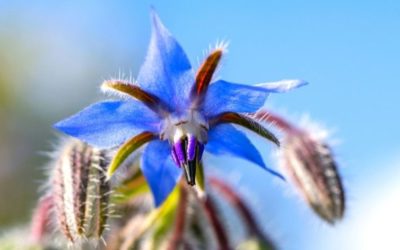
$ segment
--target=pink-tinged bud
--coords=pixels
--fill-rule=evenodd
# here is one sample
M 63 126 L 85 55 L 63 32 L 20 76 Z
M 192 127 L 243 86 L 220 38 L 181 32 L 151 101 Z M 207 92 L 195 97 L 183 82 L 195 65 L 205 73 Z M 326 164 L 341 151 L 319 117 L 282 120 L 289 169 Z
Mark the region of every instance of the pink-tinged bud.
M 337 220 L 342 218 L 345 210 L 345 195 L 342 183 L 333 154 L 330 148 L 320 136 L 314 136 L 314 134 L 296 127 L 280 116 L 265 110 L 261 110 L 252 115 L 255 119 L 267 122 L 281 130 L 284 135 L 284 144 L 281 148 L 281 152 L 283 167 L 294 182 L 300 192 L 315 212 L 323 219 L 330 223 L 334 223 Z
M 34 211 L 32 218 L 31 227 L 31 238 L 32 242 L 38 244 L 42 242 L 47 234 L 50 230 L 51 218 L 51 213 L 53 206 L 53 200 L 51 195 L 47 194 L 40 198 L 40 199 L 37 206 Z
M 78 239 L 83 238 L 100 238 L 106 225 L 106 221 L 109 215 L 108 208 L 110 188 L 109 184 L 106 180 L 106 169 L 108 162 L 105 156 L 105 152 L 92 147 L 80 141 L 74 140 L 70 140 L 65 145 L 56 161 L 51 183 L 52 193 L 55 211 L 55 216 L 60 230 L 70 242 L 74 242 Z

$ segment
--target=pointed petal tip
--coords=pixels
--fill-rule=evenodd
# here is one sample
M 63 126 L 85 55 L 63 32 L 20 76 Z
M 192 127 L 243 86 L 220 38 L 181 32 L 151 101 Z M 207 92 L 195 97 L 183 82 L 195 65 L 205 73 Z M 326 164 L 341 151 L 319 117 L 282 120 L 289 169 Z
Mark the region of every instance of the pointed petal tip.
M 298 80 L 290 80 L 293 81 L 294 88 L 296 88 L 304 86 L 309 84 L 309 82 L 301 79 L 296 79 Z
M 285 79 L 279 81 L 273 82 L 269 82 L 257 84 L 254 86 L 265 88 L 265 89 L 270 91 L 271 92 L 280 93 L 284 93 L 292 90 L 309 84 L 307 81 L 299 79 Z
M 262 167 L 262 169 L 266 170 L 268 173 L 276 177 L 277 177 L 282 181 L 286 182 L 286 179 L 281 173 L 270 168 L 263 162 L 265 161 L 262 161 L 262 164 L 256 164 Z
M 155 6 L 151 6 L 150 9 L 150 15 L 152 26 L 153 32 L 161 29 L 165 29 L 165 27 L 162 22 L 159 16 L 157 10 L 153 7 Z
M 156 196 L 153 194 L 153 199 L 155 208 L 159 208 L 163 203 L 166 199 L 167 198 L 164 198 Z
M 150 6 L 150 14 L 153 18 L 154 15 L 157 15 L 157 11 L 154 5 L 152 3 Z
M 308 81 L 304 80 L 300 80 L 302 79 L 298 80 L 301 81 L 303 85 L 307 85 L 310 83 Z
M 65 121 L 69 118 L 62 120 L 61 120 L 57 122 L 52 125 L 52 128 L 64 134 L 71 135 L 68 131 L 68 126 L 65 125 Z
M 271 174 L 277 177 L 281 180 L 285 182 L 286 182 L 286 178 L 281 174 L 278 172 L 271 169 L 267 167 L 265 169 Z
M 52 125 L 51 127 L 56 130 L 60 131 L 60 127 L 62 127 L 60 125 L 61 121 L 59 121 L 53 124 Z

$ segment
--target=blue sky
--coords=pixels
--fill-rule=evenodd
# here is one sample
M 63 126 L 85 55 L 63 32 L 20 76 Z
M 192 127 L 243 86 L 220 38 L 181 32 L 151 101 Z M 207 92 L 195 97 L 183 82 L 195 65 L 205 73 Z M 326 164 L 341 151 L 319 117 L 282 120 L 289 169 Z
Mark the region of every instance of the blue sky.
M 35 88 L 31 98 L 37 107 L 48 106 L 53 97 L 44 98 L 46 90 L 60 89 L 71 93 L 78 85 L 87 90 L 96 88 L 102 79 L 117 75 L 119 71 L 135 75 L 144 56 L 150 32 L 149 5 L 155 6 L 163 21 L 183 46 L 195 67 L 202 57 L 205 50 L 219 40 L 226 40 L 230 42 L 229 50 L 219 75 L 225 79 L 248 84 L 287 78 L 300 78 L 311 82 L 308 86 L 288 94 L 272 96 L 269 102 L 271 106 L 297 120 L 303 114 L 309 114 L 315 120 L 334 130 L 334 137 L 342 142 L 334 148 L 342 166 L 341 170 L 349 195 L 349 214 L 341 226 L 331 229 L 316 220 L 301 202 L 281 189 L 281 184 L 269 184 L 272 178 L 261 178 L 257 171 L 240 162 L 231 172 L 246 170 L 241 182 L 248 189 L 265 196 L 255 206 L 268 230 L 276 230 L 275 235 L 281 240 L 285 240 L 284 249 L 319 249 L 323 246 L 346 246 L 350 249 L 355 249 L 361 245 L 351 245 L 351 239 L 345 239 L 346 226 L 351 229 L 368 206 L 368 198 L 371 191 L 384 200 L 387 190 L 400 190 L 394 176 L 400 177 L 398 173 L 400 148 L 398 129 L 400 125 L 399 111 L 400 47 L 400 2 L 396 1 L 221 1 L 120 1 L 91 1 L 84 3 L 77 1 L 60 2 L 44 1 L 26 3 L 26 1 L 1 1 L 0 6 L 0 22 L 6 24 L 10 18 L 20 22 L 21 30 L 35 34 L 32 44 L 39 43 L 48 50 L 39 56 L 42 67 L 38 76 L 34 75 L 32 83 Z M 94 80 L 84 86 L 80 77 L 84 70 L 78 65 L 96 60 L 92 66 L 102 70 L 103 74 L 89 79 Z M 89 98 L 81 100 L 63 113 L 56 107 L 48 111 L 60 118 L 72 113 L 100 96 L 97 92 Z M 50 85 L 49 77 L 60 81 L 63 86 Z M 68 84 L 65 76 L 71 76 L 74 82 Z M 0 25 L 1 31 L 8 30 L 8 25 Z M 341 239 L 344 245 L 338 245 Z M 107 62 L 101 60 L 103 55 Z

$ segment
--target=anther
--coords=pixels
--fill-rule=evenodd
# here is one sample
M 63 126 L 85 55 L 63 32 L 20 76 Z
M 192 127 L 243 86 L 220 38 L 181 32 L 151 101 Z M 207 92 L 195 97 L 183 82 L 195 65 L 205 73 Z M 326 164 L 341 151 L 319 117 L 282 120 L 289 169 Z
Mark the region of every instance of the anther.
M 184 136 L 172 145 L 172 157 L 174 161 L 178 166 L 183 168 L 186 180 L 189 185 L 195 185 L 196 173 L 196 169 L 201 159 L 202 154 L 204 149 L 204 145 L 198 141 L 195 136 L 189 134 Z

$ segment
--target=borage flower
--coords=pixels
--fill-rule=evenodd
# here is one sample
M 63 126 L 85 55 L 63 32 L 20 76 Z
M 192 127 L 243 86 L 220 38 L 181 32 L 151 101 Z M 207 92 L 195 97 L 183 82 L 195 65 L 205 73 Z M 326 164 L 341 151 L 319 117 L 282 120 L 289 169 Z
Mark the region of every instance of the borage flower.
M 244 133 L 235 128 L 232 124 L 238 125 L 250 130 L 278 145 L 279 141 L 273 134 L 246 114 L 255 112 L 264 104 L 270 92 L 282 92 L 306 84 L 302 80 L 288 80 L 251 86 L 219 80 L 212 82 L 213 75 L 224 52 L 223 46 L 218 47 L 210 53 L 195 74 L 182 48 L 162 23 L 156 13 L 152 10 L 152 35 L 147 55 L 135 83 L 118 80 L 105 81 L 102 85 L 102 89 L 119 93 L 129 97 L 122 100 L 105 101 L 94 104 L 71 117 L 57 123 L 55 127 L 67 134 L 71 135 L 99 148 L 110 148 L 120 146 L 108 170 L 109 178 L 125 159 L 142 145 L 147 144 L 142 156 L 141 168 L 153 193 L 156 206 L 160 205 L 172 190 L 184 172 L 188 184 L 195 185 L 196 169 L 201 170 L 203 150 L 218 155 L 226 153 L 248 160 L 277 176 L 282 177 L 266 166 L 260 154 Z

